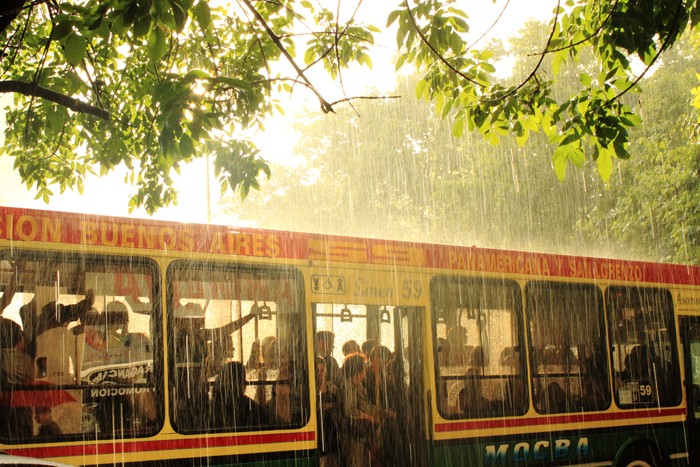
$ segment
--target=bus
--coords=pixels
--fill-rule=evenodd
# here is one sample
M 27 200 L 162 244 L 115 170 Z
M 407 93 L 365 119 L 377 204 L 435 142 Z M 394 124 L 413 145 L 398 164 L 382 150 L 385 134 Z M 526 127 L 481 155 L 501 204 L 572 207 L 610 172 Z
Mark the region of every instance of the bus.
M 368 360 L 363 385 L 377 416 L 361 433 L 367 465 L 509 466 L 519 465 L 664 466 L 698 465 L 700 456 L 700 267 L 516 251 L 123 218 L 0 206 L 0 450 L 11 455 L 46 459 L 72 465 L 342 465 L 350 437 L 342 395 L 329 405 L 322 397 L 331 376 L 339 393 L 355 375 L 342 365 L 363 347 Z

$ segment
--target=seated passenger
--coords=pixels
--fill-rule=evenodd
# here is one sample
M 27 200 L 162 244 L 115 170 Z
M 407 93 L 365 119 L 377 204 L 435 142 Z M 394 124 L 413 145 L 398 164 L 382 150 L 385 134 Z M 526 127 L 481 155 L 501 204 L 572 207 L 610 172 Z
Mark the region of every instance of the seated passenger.
M 34 360 L 25 353 L 25 340 L 21 327 L 16 322 L 0 316 L 0 393 L 7 401 L 7 405 L 0 406 L 0 438 L 25 438 L 33 435 L 32 414 L 32 407 L 13 407 L 10 402 L 12 398 L 10 392 L 15 390 L 13 386 L 21 386 L 31 381 L 34 377 Z
M 517 352 L 517 347 L 506 347 L 501 351 L 499 362 L 501 367 L 507 368 L 511 374 L 520 374 L 520 364 Z
M 278 343 L 276 336 L 266 336 L 262 341 L 260 345 L 261 348 L 262 360 L 266 370 L 272 370 L 280 368 L 280 356 Z
M 215 421 L 217 426 L 237 429 L 241 427 L 257 427 L 266 423 L 261 406 L 252 399 L 245 395 L 245 390 L 247 385 L 245 368 L 242 363 L 234 361 L 225 364 L 216 382 L 213 397 L 213 413 L 219 420 Z
M 61 435 L 62 431 L 56 422 L 52 419 L 52 412 L 50 407 L 35 407 L 35 415 L 36 421 L 39 427 L 38 432 L 38 436 L 43 437 L 48 437 Z
M 281 368 L 277 378 L 272 388 L 272 397 L 265 405 L 265 411 L 267 420 L 274 425 L 284 425 L 292 423 L 291 406 L 291 384 L 290 375 L 286 367 Z
M 469 355 L 469 365 L 470 367 L 478 369 L 480 373 L 483 373 L 484 366 L 488 366 L 486 355 L 482 346 L 475 346 L 471 351 Z
M 544 407 L 544 412 L 549 414 L 566 412 L 568 410 L 567 403 L 567 397 L 566 393 L 558 383 L 554 382 L 550 382 L 546 388 L 543 395 Z
M 673 379 L 668 373 L 667 367 L 663 362 L 656 354 L 652 347 L 651 352 L 646 345 L 638 345 L 633 348 L 625 359 L 625 368 L 621 376 L 623 381 L 634 381 L 645 382 L 651 384 L 655 390 L 652 396 L 653 400 L 660 402 L 661 405 L 667 405 L 675 403 L 676 395 L 679 391 L 673 391 Z M 652 402 L 649 400 L 642 400 L 639 402 Z
M 483 416 L 490 412 L 490 401 L 482 395 L 482 391 L 481 370 L 476 368 L 471 368 L 464 374 L 464 386 L 460 391 L 458 398 L 458 409 L 464 417 L 474 417 Z
M 646 346 L 638 345 L 631 349 L 630 353 L 625 357 L 625 368 L 622 374 L 622 379 L 625 381 L 649 381 L 651 378 L 650 365 L 649 358 Z
M 467 329 L 463 326 L 455 326 L 448 331 L 447 337 L 448 345 L 447 364 L 451 366 L 467 366 L 472 348 L 466 344 L 468 336 Z

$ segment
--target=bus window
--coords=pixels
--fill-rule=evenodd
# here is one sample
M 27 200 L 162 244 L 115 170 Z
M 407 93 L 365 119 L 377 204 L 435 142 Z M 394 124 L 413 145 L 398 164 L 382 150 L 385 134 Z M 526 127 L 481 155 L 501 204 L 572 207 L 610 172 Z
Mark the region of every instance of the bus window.
M 520 290 L 516 282 L 508 281 L 454 277 L 436 277 L 431 284 L 435 359 L 437 371 L 436 377 L 438 409 L 442 416 L 448 418 L 492 417 L 524 414 L 527 406 L 527 395 L 521 334 L 520 307 Z
M 156 398 L 159 377 L 154 372 L 154 361 L 159 349 L 153 335 L 159 318 L 157 294 L 154 288 L 159 282 L 154 264 L 136 257 L 124 258 L 115 257 L 14 251 L 0 255 L 0 285 L 2 289 L 2 334 L 12 339 L 2 339 L 3 380 L 0 385 L 1 437 L 4 442 L 26 442 L 31 435 L 39 441 L 62 439 L 151 436 L 161 425 L 162 406 Z
M 612 357 L 614 373 L 616 402 L 623 408 L 666 406 L 676 405 L 680 402 L 681 390 L 678 359 L 675 350 L 675 328 L 673 314 L 672 299 L 668 291 L 660 289 L 629 287 L 609 287 L 606 294 L 606 301 L 609 315 Z
M 358 304 L 346 304 L 314 303 L 314 314 L 316 326 L 316 332 L 329 332 L 333 334 L 333 347 L 326 350 L 341 367 L 346 355 L 358 351 L 368 356 L 371 349 L 378 345 L 388 348 L 391 352 L 395 351 L 395 339 L 394 316 L 396 307 L 392 306 L 363 305 Z M 354 342 L 359 346 L 359 350 L 355 347 Z
M 558 413 L 603 410 L 610 405 L 609 377 L 605 339 L 602 300 L 599 289 L 595 286 L 549 282 L 529 282 L 525 288 L 530 340 L 530 358 L 534 406 L 539 413 Z
M 236 265 L 178 261 L 168 267 L 168 347 L 170 355 L 171 420 L 176 430 L 182 433 L 226 431 L 244 431 L 302 426 L 308 416 L 308 398 L 302 287 L 300 275 L 293 269 L 251 267 Z

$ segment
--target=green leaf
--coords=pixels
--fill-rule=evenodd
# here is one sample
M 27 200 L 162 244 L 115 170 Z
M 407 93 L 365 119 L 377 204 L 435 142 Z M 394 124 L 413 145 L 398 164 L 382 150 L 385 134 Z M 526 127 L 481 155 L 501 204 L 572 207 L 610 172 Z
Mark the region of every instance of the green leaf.
M 579 76 L 579 80 L 582 85 L 587 88 L 591 87 L 592 83 L 592 78 L 589 74 L 585 73 L 581 73 Z
M 402 11 L 400 10 L 395 10 L 391 12 L 390 12 L 387 18 L 386 26 L 387 28 L 393 24 L 399 17 L 402 13 Z
M 67 20 L 63 20 L 55 24 L 57 25 L 53 28 L 52 35 L 52 39 L 57 40 L 61 40 L 69 34 L 73 32 L 73 25 L 72 21 Z
M 83 37 L 73 33 L 67 36 L 62 42 L 64 46 L 64 52 L 67 62 L 74 66 L 79 65 L 86 56 L 87 48 L 87 43 Z
M 201 29 L 206 31 L 212 24 L 211 11 L 208 2 L 204 0 L 200 0 L 194 8 L 193 12 L 195 19 L 199 25 Z
M 149 59 L 153 62 L 158 62 L 165 55 L 167 51 L 166 35 L 161 27 L 154 27 L 151 31 L 148 37 L 148 47 Z
M 602 149 L 600 152 L 596 161 L 598 172 L 604 182 L 607 182 L 610 178 L 612 172 L 613 164 L 613 158 L 610 150 Z
M 179 150 L 180 154 L 184 157 L 192 157 L 195 153 L 195 147 L 194 142 L 190 136 L 184 133 L 180 139 L 179 146 Z
M 465 121 L 464 117 L 460 118 L 457 118 L 454 122 L 452 126 L 452 135 L 456 138 L 460 137 L 464 134 Z
M 565 180 L 566 175 L 567 161 L 568 161 L 567 154 L 568 150 L 563 146 L 560 146 L 555 149 L 552 159 L 556 176 L 561 181 Z

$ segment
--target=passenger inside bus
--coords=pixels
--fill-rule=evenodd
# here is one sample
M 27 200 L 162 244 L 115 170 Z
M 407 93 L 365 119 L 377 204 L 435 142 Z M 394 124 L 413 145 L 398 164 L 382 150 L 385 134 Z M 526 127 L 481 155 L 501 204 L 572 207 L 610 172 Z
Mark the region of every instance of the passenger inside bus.
M 213 394 L 212 404 L 214 417 L 211 422 L 218 428 L 256 427 L 267 423 L 263 408 L 257 402 L 245 395 L 247 384 L 245 367 L 241 362 L 232 361 L 225 364 L 217 379 Z
M 264 406 L 266 419 L 273 425 L 287 425 L 292 422 L 291 405 L 291 377 L 287 364 L 280 367 L 277 378 L 272 387 L 270 400 L 266 402 Z
M 178 427 L 186 431 L 204 427 L 208 423 L 209 395 L 209 379 L 221 373 L 226 365 L 226 359 L 234 356 L 231 341 L 231 334 L 241 328 L 258 315 L 258 308 L 254 307 L 248 315 L 217 328 L 205 328 L 205 310 L 199 303 L 190 302 L 176 309 L 173 330 L 176 362 L 175 401 L 175 417 Z M 209 348 L 218 350 L 215 359 L 209 352 Z
M 265 336 L 261 342 L 261 348 L 262 362 L 266 370 L 276 370 L 280 368 L 281 358 L 277 338 L 274 336 Z
M 105 306 L 105 310 L 101 313 L 93 308 L 87 312 L 81 322 L 86 344 L 83 356 L 83 368 L 149 360 L 152 360 L 152 348 L 149 337 L 142 333 L 129 333 L 129 314 L 127 306 L 119 301 L 112 301 Z
M 524 409 L 527 399 L 524 383 L 521 377 L 521 366 L 519 354 L 517 347 L 507 347 L 502 350 L 499 360 L 501 367 L 507 375 L 503 384 L 503 389 L 502 408 L 504 414 L 519 413 Z
M 334 382 L 338 386 L 342 383 L 342 378 L 339 365 L 333 356 L 334 342 L 335 336 L 333 332 L 324 330 L 316 332 L 315 349 L 316 354 L 322 357 L 326 362 L 326 379 Z
M 633 381 L 648 384 L 655 389 L 655 395 L 661 403 L 665 405 L 671 402 L 673 398 L 671 395 L 673 391 L 669 389 L 669 377 L 667 373 L 667 366 L 656 354 L 654 350 L 646 345 L 635 345 L 625 359 L 625 367 L 621 376 L 623 382 Z
M 467 418 L 471 417 L 480 416 L 490 413 L 490 401 L 483 396 L 482 379 L 481 371 L 474 367 L 470 367 L 464 375 L 464 386 L 460 391 L 458 397 L 458 406 L 457 411 L 463 416 Z
M 21 327 L 14 321 L 0 316 L 0 392 L 5 396 L 16 388 L 20 391 L 22 386 L 34 379 L 34 360 L 25 351 L 25 339 Z M 4 439 L 28 437 L 33 434 L 32 407 L 13 407 L 11 403 L 12 397 L 2 397 L 6 400 L 0 408 L 0 437 Z
M 582 392 L 583 406 L 585 410 L 603 410 L 609 405 L 610 397 L 610 391 L 608 385 L 608 372 L 605 360 L 605 353 L 597 346 L 587 346 L 584 350 L 584 355 L 581 361 L 581 366 L 583 370 L 582 381 Z
M 370 370 L 367 374 L 364 384 L 370 401 L 375 405 L 384 408 L 389 408 L 389 392 L 388 383 L 389 367 L 392 362 L 392 355 L 390 349 L 383 345 L 376 345 L 370 352 L 368 356 L 368 361 Z
M 368 463 L 367 455 L 374 450 L 375 443 L 374 434 L 377 421 L 377 407 L 373 405 L 368 397 L 364 384 L 367 373 L 366 360 L 364 354 L 352 354 L 345 358 L 342 369 L 344 378 L 341 394 L 342 417 L 340 450 L 341 458 L 345 459 L 347 467 L 364 467 Z
M 109 396 L 86 400 L 90 406 L 90 413 L 94 418 L 94 422 L 102 431 L 112 429 L 125 423 L 129 424 L 122 429 L 139 430 L 154 424 L 156 420 L 155 395 L 153 391 L 144 389 L 152 387 L 152 345 L 148 336 L 142 333 L 130 333 L 129 328 L 129 311 L 126 305 L 119 301 L 111 301 L 105 305 L 103 313 L 93 308 L 89 310 L 81 320 L 81 325 L 72 329 L 74 334 L 84 336 L 85 345 L 80 347 L 82 351 L 81 382 L 89 384 L 104 384 L 127 385 L 142 389 L 129 396 Z M 129 372 L 115 373 L 123 375 L 111 377 L 106 371 L 129 367 Z M 119 413 L 119 420 L 115 420 L 115 413 Z
M 362 354 L 367 358 L 372 350 L 377 344 L 377 341 L 373 339 L 368 339 L 361 344 L 360 349 Z
M 346 357 L 351 354 L 361 352 L 361 348 L 359 344 L 354 340 L 352 339 L 345 342 L 342 347 L 342 351 L 345 358 Z
M 542 399 L 544 402 L 543 413 L 549 413 L 549 414 L 566 412 L 568 408 L 567 403 L 567 394 L 558 382 L 550 382 L 545 388 Z
M 449 366 L 462 366 L 466 368 L 472 349 L 468 344 L 467 339 L 468 334 L 467 329 L 463 326 L 459 325 L 450 329 L 447 334 L 448 347 L 447 358 L 447 362 Z
M 438 365 L 440 368 L 444 367 L 448 365 L 449 353 L 449 344 L 446 338 L 442 337 L 437 337 L 437 343 Z
M 339 433 L 338 429 L 339 417 L 339 390 L 332 381 L 326 380 L 326 364 L 324 359 L 318 356 L 315 359 L 315 369 L 317 397 L 318 423 L 319 431 L 318 436 L 319 440 L 320 460 L 321 467 L 333 467 L 341 464 L 338 455 L 338 439 Z
M 88 289 L 85 293 L 85 298 L 75 304 L 64 305 L 51 300 L 47 302 L 47 297 L 41 296 L 53 292 L 53 288 L 42 287 L 37 289 L 33 299 L 18 310 L 22 321 L 27 342 L 27 351 L 31 357 L 37 357 L 37 340 L 45 333 L 56 328 L 65 328 L 69 323 L 84 320 L 87 313 L 93 306 L 95 299 L 94 290 Z M 37 315 L 37 303 L 43 304 Z
M 49 407 L 41 407 L 39 406 L 35 408 L 35 418 L 38 425 L 38 436 L 43 437 L 51 437 L 61 435 L 62 431 L 57 423 L 52 419 L 52 409 Z

